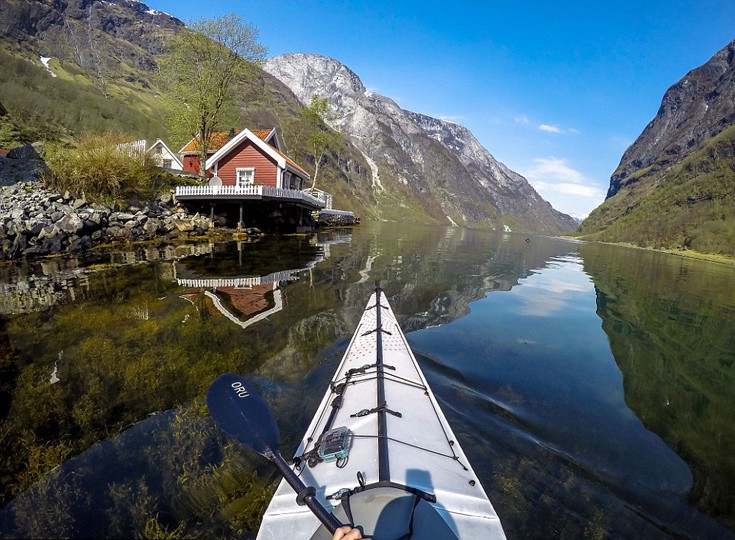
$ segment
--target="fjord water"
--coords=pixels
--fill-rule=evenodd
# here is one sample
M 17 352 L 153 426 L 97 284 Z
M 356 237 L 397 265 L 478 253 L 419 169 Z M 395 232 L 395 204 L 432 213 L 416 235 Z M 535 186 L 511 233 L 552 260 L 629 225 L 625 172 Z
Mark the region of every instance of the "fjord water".
M 292 453 L 325 391 L 376 280 L 380 281 L 437 397 L 500 516 L 509 538 L 735 538 L 735 268 L 648 251 L 541 237 L 460 229 L 368 224 L 358 228 L 309 237 L 266 238 L 258 242 L 140 248 L 84 260 L 64 259 L 0 268 L 2 326 L 0 378 L 0 442 L 2 446 L 0 536 L 160 536 L 253 537 L 276 478 L 269 465 L 230 444 L 210 420 L 202 404 L 207 385 L 223 371 L 248 374 L 272 406 L 281 427 L 283 454 Z

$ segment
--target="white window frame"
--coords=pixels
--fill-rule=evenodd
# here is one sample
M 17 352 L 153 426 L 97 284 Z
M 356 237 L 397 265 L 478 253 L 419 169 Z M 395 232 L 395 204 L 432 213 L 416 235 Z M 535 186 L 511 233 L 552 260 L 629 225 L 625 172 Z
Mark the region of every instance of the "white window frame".
M 236 168 L 236 186 L 239 187 L 254 185 L 255 175 L 255 168 L 249 167 Z

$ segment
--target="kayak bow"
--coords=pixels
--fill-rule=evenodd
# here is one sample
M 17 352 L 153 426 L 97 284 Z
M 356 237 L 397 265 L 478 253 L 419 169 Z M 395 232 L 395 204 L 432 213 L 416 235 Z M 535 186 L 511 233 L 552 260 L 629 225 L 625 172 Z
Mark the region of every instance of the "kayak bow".
M 365 535 L 377 540 L 420 539 L 504 539 L 505 535 L 497 515 L 429 387 L 382 290 L 378 287 L 372 295 L 333 379 L 293 459 L 293 470 L 307 486 L 314 486 L 317 500 L 340 521 L 362 527 Z M 293 491 L 285 480 L 280 483 L 265 513 L 258 536 L 259 540 L 303 539 L 308 540 L 331 539 L 331 534 L 309 510 L 296 502 Z

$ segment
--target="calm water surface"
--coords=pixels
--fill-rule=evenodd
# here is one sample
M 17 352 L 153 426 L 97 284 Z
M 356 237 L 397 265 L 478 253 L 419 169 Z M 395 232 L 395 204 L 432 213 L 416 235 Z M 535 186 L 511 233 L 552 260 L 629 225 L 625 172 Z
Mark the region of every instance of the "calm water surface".
M 166 536 L 253 537 L 277 478 L 267 464 L 230 444 L 207 416 L 202 397 L 211 380 L 224 371 L 248 373 L 274 409 L 281 428 L 284 455 L 293 451 L 315 410 L 358 321 L 375 280 L 380 280 L 432 387 L 501 518 L 509 538 L 735 538 L 735 268 L 645 251 L 540 237 L 458 229 L 371 225 L 308 237 L 267 238 L 255 243 L 204 244 L 141 249 L 80 260 L 61 259 L 0 268 L 0 537 L 161 537 Z

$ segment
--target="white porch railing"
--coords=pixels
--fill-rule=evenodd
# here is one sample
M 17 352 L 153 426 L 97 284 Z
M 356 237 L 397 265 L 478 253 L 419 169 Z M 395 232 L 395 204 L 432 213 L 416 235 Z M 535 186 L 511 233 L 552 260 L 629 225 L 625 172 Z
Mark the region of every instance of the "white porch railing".
M 246 196 L 261 197 L 265 197 L 298 201 L 302 201 L 322 209 L 325 207 L 325 201 L 311 195 L 303 191 L 297 190 L 276 188 L 268 186 L 257 185 L 241 186 L 225 186 L 177 186 L 175 194 L 177 198 L 185 198 L 198 197 L 209 198 L 213 197 L 225 199 L 229 197 Z
M 231 287 L 241 289 L 251 288 L 257 286 L 285 281 L 293 281 L 298 279 L 298 274 L 305 269 L 275 272 L 266 276 L 252 277 L 216 278 L 197 278 L 191 279 L 177 278 L 177 284 L 181 286 L 201 288 L 214 288 Z

